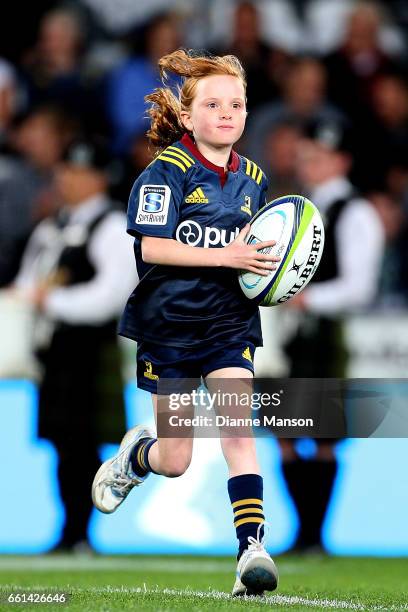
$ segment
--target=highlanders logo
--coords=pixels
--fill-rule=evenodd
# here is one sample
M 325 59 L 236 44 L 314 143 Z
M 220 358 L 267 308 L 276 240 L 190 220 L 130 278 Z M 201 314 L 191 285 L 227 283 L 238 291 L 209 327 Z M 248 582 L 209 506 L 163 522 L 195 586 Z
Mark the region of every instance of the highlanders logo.
M 241 210 L 246 213 L 250 216 L 252 216 L 251 205 L 251 197 L 249 196 L 245 196 L 244 201 L 245 203 L 242 207 L 241 205 Z
M 152 371 L 153 367 L 151 362 L 149 361 L 145 361 L 145 368 L 144 377 L 145 377 L 151 380 L 158 380 L 159 378 L 159 376 L 158 375 L 153 373 Z
M 243 357 L 252 363 L 253 362 L 251 352 L 249 347 L 246 347 L 244 351 L 242 353 L 242 357 Z
M 144 185 L 140 188 L 139 197 L 139 204 L 137 214 L 135 219 L 136 223 L 154 225 L 165 225 L 167 221 L 169 204 L 170 200 L 171 192 L 170 188 L 166 185 Z

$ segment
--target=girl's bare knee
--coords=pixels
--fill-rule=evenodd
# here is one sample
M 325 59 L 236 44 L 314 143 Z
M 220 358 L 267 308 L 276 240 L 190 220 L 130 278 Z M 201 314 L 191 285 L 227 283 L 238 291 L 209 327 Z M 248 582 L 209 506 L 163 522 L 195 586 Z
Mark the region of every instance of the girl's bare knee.
M 176 457 L 170 459 L 166 461 L 161 471 L 162 475 L 172 478 L 178 477 L 184 474 L 187 470 L 189 466 L 191 461 L 191 457 L 179 458 L 181 457 Z

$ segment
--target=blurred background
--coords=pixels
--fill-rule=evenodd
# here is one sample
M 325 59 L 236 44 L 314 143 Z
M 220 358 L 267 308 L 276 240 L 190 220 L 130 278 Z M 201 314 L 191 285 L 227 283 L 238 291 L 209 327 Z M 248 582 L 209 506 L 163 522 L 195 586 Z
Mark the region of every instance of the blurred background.
M 150 396 L 135 387 L 135 345 L 115 336 L 115 322 L 136 282 L 131 239 L 125 235 L 125 212 L 131 185 L 153 156 L 144 134 L 148 126 L 144 96 L 158 85 L 157 60 L 180 46 L 238 55 L 247 72 L 248 122 L 237 150 L 260 165 L 269 179 L 268 199 L 291 193 L 306 194 L 318 205 L 326 224 L 325 272 L 292 304 L 262 310 L 265 346 L 256 354 L 258 376 L 405 378 L 408 366 L 408 9 L 406 1 L 360 2 L 352 0 L 264 0 L 259 2 L 160 0 L 139 3 L 122 0 L 39 1 L 27 4 L 16 0 L 16 11 L 0 24 L 0 473 L 3 483 L 14 481 L 0 512 L 0 553 L 44 553 L 61 550 L 76 553 L 235 553 L 235 540 L 225 484 L 228 475 L 216 440 L 198 441 L 190 472 L 175 481 L 152 477 L 114 517 L 93 512 L 88 489 L 99 462 L 112 454 L 126 427 L 151 420 Z M 406 459 L 408 440 L 379 437 L 375 439 L 278 441 L 270 437 L 259 440 L 259 455 L 265 481 L 265 510 L 271 524 L 270 551 L 277 553 L 293 550 L 334 554 L 408 555 Z

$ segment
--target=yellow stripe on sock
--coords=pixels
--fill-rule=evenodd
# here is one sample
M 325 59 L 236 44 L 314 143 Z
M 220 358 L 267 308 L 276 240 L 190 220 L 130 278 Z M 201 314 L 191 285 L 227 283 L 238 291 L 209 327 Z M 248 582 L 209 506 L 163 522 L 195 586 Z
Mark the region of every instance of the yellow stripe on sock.
M 187 169 L 186 168 L 183 164 L 175 159 L 173 159 L 164 155 L 165 154 L 160 154 L 157 158 L 171 163 L 179 167 L 185 173 Z
M 143 456 L 144 444 L 142 443 L 139 448 L 137 455 L 137 460 L 139 464 L 139 466 L 145 469 L 146 465 L 145 467 L 142 457 Z
M 265 519 L 264 518 L 256 517 L 251 517 L 247 518 L 244 518 L 234 522 L 234 527 L 236 528 L 243 524 L 248 523 L 264 523 L 265 521 Z
M 263 509 L 257 508 L 247 508 L 239 510 L 238 509 L 235 513 L 234 511 L 234 517 L 236 517 L 243 514 L 263 514 Z
M 261 499 L 251 498 L 247 498 L 249 499 L 244 499 L 236 501 L 237 502 L 232 503 L 232 508 L 236 508 L 243 505 L 255 504 L 263 506 L 263 502 Z
M 182 150 L 177 147 L 171 146 L 170 146 L 166 148 L 165 152 L 175 152 L 174 154 L 178 156 L 180 156 L 185 159 L 186 163 L 186 165 L 188 161 L 190 166 L 191 165 L 195 164 L 195 161 L 186 153 Z

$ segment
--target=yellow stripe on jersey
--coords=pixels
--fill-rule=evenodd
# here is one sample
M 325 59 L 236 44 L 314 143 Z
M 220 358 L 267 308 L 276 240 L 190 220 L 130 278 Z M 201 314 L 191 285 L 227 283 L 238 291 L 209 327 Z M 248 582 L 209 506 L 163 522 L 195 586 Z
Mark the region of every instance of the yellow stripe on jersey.
M 168 147 L 167 149 L 164 150 L 162 154 L 164 154 L 173 158 L 178 158 L 188 169 L 192 165 L 188 159 L 187 159 L 181 154 L 175 151 L 170 151 Z
M 251 161 L 247 159 L 246 160 L 246 174 L 249 175 L 251 174 Z
M 196 190 L 196 191 L 198 194 L 200 198 L 205 198 L 205 195 L 202 189 L 200 188 L 202 187 L 198 187 Z
M 179 155 L 176 156 L 183 156 L 186 162 L 187 166 L 191 165 L 195 164 L 195 160 L 182 150 L 177 147 L 171 145 L 166 148 L 165 152 L 173 152 L 173 151 Z M 188 161 L 189 163 L 189 165 L 187 164 Z
M 246 158 L 246 168 L 245 170 L 246 174 L 255 180 L 257 184 L 260 184 L 262 179 L 263 173 L 261 169 L 253 162 Z
M 179 161 L 175 159 L 170 158 L 163 154 L 161 154 L 155 159 L 161 159 L 161 160 L 169 162 L 177 166 L 185 173 L 187 170 L 187 168 Z
M 248 523 L 264 523 L 265 521 L 265 519 L 260 517 L 247 517 L 249 518 L 244 518 L 234 522 L 234 527 L 236 528 L 243 524 Z
M 262 506 L 264 502 L 260 499 L 252 498 L 248 498 L 246 499 L 238 500 L 232 504 L 232 508 L 236 508 L 240 506 L 245 505 L 254 504 Z
M 234 517 L 236 517 L 243 514 L 263 514 L 263 510 L 264 509 L 251 507 L 252 508 L 246 508 L 238 510 L 234 512 Z

